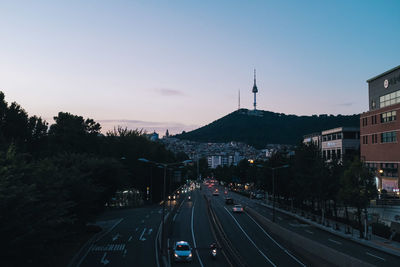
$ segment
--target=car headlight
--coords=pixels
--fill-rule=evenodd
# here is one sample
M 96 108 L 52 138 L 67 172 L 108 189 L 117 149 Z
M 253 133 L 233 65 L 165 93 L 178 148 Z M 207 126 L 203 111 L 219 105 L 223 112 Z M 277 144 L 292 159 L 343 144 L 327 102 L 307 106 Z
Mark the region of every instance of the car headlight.
M 192 253 L 191 252 L 188 256 L 190 259 L 192 257 Z
M 179 256 L 175 253 L 174 256 L 177 257 Z

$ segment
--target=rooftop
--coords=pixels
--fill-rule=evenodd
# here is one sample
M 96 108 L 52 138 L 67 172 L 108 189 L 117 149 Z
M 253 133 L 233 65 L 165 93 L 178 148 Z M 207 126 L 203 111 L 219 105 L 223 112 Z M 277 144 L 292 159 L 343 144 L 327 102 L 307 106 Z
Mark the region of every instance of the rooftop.
M 367 80 L 366 82 L 370 83 L 370 82 L 379 78 L 383 76 L 399 69 L 400 69 L 400 65 L 398 66 L 393 68 L 385 72 L 374 77 Z

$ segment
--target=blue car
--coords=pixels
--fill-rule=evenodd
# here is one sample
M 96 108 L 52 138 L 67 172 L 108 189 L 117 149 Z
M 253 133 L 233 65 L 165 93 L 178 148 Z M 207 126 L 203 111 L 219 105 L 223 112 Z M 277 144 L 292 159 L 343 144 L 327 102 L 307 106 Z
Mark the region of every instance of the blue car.
M 192 261 L 192 249 L 187 241 L 179 241 L 175 243 L 174 250 L 174 260 L 177 261 L 184 261 L 189 262 L 187 261 Z

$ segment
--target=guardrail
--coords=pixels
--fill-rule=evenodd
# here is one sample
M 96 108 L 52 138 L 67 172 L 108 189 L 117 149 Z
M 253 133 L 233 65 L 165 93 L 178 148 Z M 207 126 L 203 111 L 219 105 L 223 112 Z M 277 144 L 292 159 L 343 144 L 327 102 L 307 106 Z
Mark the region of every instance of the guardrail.
M 221 251 L 224 255 L 228 263 L 232 267 L 248 267 L 245 263 L 238 252 L 232 244 L 224 231 L 222 226 L 212 207 L 210 200 L 204 195 L 205 200 L 207 205 L 208 216 L 211 228 L 211 229 L 219 247 L 221 247 Z

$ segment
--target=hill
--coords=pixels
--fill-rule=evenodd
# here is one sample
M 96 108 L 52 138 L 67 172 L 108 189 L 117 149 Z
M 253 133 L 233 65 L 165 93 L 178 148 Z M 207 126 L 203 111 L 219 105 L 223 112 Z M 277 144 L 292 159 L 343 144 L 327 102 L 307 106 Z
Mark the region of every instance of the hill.
M 348 126 L 359 127 L 360 123 L 360 119 L 359 115 L 321 115 L 305 116 L 289 115 L 267 111 L 252 111 L 245 109 L 240 109 L 229 114 L 205 126 L 189 132 L 176 135 L 177 138 L 201 142 L 227 142 L 234 141 L 243 142 L 262 149 L 267 144 L 296 144 L 301 141 L 304 135 L 311 133 L 342 126 Z

